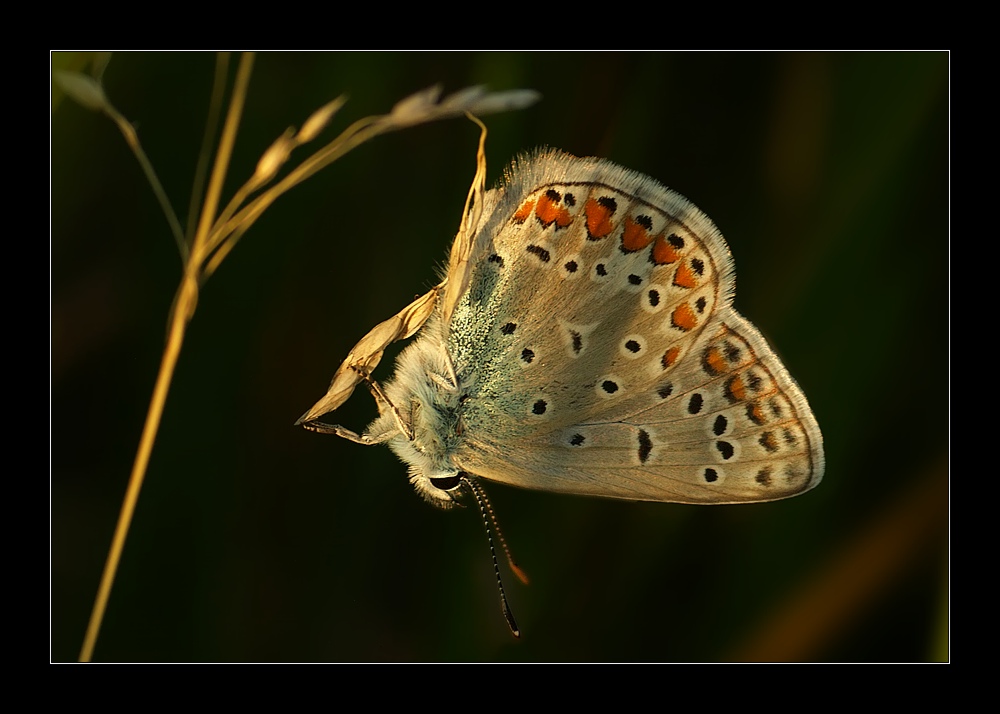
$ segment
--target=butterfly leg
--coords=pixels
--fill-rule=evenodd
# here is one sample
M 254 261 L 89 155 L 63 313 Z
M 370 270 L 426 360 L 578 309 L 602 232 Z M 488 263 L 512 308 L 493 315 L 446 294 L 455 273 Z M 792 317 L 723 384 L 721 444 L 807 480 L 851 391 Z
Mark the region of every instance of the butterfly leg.
M 395 436 L 397 432 L 391 430 L 375 435 L 367 434 L 359 434 L 345 427 L 313 419 L 306 421 L 300 421 L 301 426 L 311 431 L 319 433 L 336 435 L 347 440 L 364 445 L 374 445 L 383 443 Z M 364 369 L 351 364 L 351 369 L 356 372 L 360 381 L 364 381 L 373 395 L 380 415 L 389 410 L 393 416 L 399 433 L 403 434 L 407 439 L 412 440 L 413 436 L 412 428 L 405 423 L 399 411 L 387 397 L 381 387 Z
M 358 342 L 336 372 L 326 394 L 296 421 L 296 425 L 317 424 L 317 418 L 335 410 L 347 400 L 360 380 L 369 381 L 369 375 L 379 363 L 386 347 L 396 341 L 409 338 L 421 328 L 433 312 L 437 304 L 441 285 L 416 299 L 393 317 L 379 324 Z M 397 425 L 402 421 L 396 413 Z M 405 434 L 410 432 L 406 429 L 400 429 Z
M 389 440 L 396 433 L 392 432 L 383 433 L 377 436 L 373 436 L 366 434 L 359 434 L 339 425 L 334 425 L 314 420 L 309 422 L 304 422 L 301 424 L 305 429 L 319 433 L 328 434 L 333 434 L 350 441 L 364 445 L 376 445 Z
M 376 402 L 380 416 L 386 408 L 390 411 L 398 429 L 408 440 L 412 441 L 414 437 L 412 427 L 403 420 L 402 416 L 397 408 L 387 397 L 379 384 L 367 374 L 358 369 L 361 379 L 366 383 Z

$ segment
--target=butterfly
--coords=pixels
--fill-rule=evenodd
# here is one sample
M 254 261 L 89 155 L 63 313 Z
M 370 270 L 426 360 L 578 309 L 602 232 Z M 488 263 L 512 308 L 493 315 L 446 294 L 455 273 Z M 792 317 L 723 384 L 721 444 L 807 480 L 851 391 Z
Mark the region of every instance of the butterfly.
M 553 492 L 633 500 L 702 504 L 769 502 L 803 493 L 820 483 L 824 470 L 823 439 L 805 396 L 758 330 L 734 309 L 735 271 L 729 247 L 711 220 L 684 197 L 647 177 L 604 160 L 546 150 L 516 158 L 498 187 L 484 191 L 485 163 L 480 146 L 480 167 L 441 283 L 363 337 L 340 367 L 326 395 L 299 419 L 299 425 L 368 445 L 386 443 L 408 467 L 412 486 L 430 503 L 448 509 L 467 493 L 474 494 L 487 527 L 495 522 L 481 480 Z M 342 403 L 364 381 L 379 404 L 379 416 L 362 435 L 319 419 Z M 389 343 L 416 336 L 399 355 L 393 379 L 383 386 L 370 376 Z M 500 584 L 501 604 L 513 632 L 518 633 Z

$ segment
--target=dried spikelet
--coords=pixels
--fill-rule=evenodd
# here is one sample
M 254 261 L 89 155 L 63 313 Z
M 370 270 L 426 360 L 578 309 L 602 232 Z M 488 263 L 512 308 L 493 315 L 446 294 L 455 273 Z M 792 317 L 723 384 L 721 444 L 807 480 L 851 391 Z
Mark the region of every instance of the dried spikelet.
M 325 128 L 332 118 L 347 101 L 347 95 L 342 95 L 319 109 L 310 116 L 303 125 L 296 137 L 297 143 L 301 145 L 310 141 Z

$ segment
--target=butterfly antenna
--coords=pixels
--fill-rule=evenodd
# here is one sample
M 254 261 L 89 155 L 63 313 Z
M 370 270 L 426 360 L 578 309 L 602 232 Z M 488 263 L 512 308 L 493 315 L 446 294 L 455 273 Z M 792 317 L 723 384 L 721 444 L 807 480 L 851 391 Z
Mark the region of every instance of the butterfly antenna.
M 496 520 L 488 499 L 480 486 L 468 477 L 462 476 L 461 481 L 464 485 L 473 495 L 480 509 L 491 553 L 501 604 L 501 608 L 510 630 L 514 637 L 519 638 L 520 632 L 507 601 L 494 545 L 490 526 L 491 521 L 496 528 Z M 497 533 L 508 555 L 512 568 L 523 580 L 520 570 L 513 562 L 498 528 Z
M 488 517 L 490 522 L 505 553 L 510 568 L 522 583 L 526 585 L 529 584 L 529 579 L 525 571 L 520 568 L 513 558 L 510 548 L 506 542 L 491 503 L 486 494 L 484 489 L 476 482 L 469 479 L 468 482 L 469 487 L 475 491 L 477 500 L 484 514 L 484 518 Z

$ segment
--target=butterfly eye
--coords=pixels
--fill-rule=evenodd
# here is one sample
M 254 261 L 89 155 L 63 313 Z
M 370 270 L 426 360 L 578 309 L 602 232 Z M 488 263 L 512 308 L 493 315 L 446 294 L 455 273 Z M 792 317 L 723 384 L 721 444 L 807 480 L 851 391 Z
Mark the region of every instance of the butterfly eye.
M 431 478 L 429 480 L 431 485 L 438 489 L 445 491 L 450 491 L 460 486 L 461 478 L 460 474 L 454 476 Z

